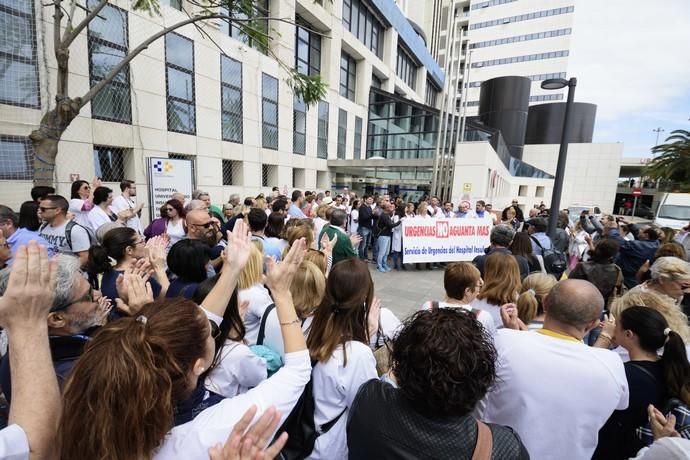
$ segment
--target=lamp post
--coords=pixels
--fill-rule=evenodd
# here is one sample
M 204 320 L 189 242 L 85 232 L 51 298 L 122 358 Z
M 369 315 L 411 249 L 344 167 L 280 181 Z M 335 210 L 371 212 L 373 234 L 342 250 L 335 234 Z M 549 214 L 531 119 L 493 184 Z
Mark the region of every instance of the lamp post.
M 569 119 L 570 113 L 574 99 L 575 89 L 577 82 L 577 78 L 571 78 L 568 80 L 560 78 L 543 80 L 540 88 L 547 90 L 557 90 L 568 86 L 568 95 L 565 110 L 562 133 L 552 196 L 549 216 L 548 229 L 549 236 L 552 240 L 556 237 L 556 233 L 563 185 L 567 155 L 569 131 Z

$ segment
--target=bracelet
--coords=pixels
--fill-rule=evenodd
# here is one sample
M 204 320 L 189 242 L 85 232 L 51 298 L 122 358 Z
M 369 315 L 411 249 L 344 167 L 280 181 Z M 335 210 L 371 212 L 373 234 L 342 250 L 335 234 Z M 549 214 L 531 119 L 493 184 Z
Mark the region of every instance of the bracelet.
M 302 321 L 298 318 L 297 318 L 293 320 L 288 322 L 280 322 L 279 324 L 282 326 L 290 326 L 290 325 L 299 323 Z
M 603 338 L 609 341 L 610 342 L 612 342 L 612 338 L 613 339 L 608 333 L 602 332 L 599 334 L 599 338 Z

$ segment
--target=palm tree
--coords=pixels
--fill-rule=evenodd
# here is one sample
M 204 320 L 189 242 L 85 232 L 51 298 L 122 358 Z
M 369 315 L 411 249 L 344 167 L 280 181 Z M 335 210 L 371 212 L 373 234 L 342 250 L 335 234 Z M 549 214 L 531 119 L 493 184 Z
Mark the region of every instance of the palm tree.
M 655 157 L 648 165 L 645 171 L 645 175 L 657 180 L 672 183 L 672 188 L 681 191 L 690 191 L 690 131 L 684 130 L 674 130 L 666 140 L 664 144 L 655 146 L 651 150 Z

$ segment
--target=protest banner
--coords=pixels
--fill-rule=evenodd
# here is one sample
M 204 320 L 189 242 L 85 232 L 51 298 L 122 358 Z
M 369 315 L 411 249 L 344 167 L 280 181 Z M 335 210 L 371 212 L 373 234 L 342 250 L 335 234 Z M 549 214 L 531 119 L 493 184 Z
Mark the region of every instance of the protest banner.
M 489 237 L 492 226 L 491 221 L 486 219 L 461 219 L 457 218 L 443 219 L 411 218 L 404 219 L 402 225 L 403 263 L 447 262 L 460 261 L 470 261 L 479 255 L 483 255 L 485 249 L 489 244 Z
M 194 173 L 192 160 L 148 157 L 149 195 L 150 217 L 152 220 L 158 217 L 158 211 L 161 206 L 172 197 L 173 193 L 178 192 L 183 193 L 186 200 L 191 199 L 191 195 L 194 188 Z

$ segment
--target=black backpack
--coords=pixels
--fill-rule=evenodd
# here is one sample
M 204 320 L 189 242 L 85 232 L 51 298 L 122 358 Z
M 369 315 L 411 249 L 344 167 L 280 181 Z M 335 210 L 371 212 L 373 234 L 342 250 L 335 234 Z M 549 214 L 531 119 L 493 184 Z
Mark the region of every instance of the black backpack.
M 285 421 L 281 426 L 276 433 L 276 438 L 284 432 L 288 432 L 288 440 L 277 458 L 284 460 L 302 460 L 307 458 L 312 453 L 317 437 L 326 433 L 336 424 L 347 408 L 343 409 L 339 415 L 334 419 L 321 426 L 317 427 L 314 420 L 315 406 L 313 391 L 313 376 L 304 388 L 303 392 Z M 312 368 L 316 365 L 316 361 L 312 361 Z
M 563 252 L 559 251 L 552 246 L 550 249 L 545 249 L 537 239 L 532 236 L 529 237 L 541 248 L 544 268 L 548 274 L 552 274 L 559 280 L 561 276 L 566 270 L 568 265 L 567 257 Z
M 67 224 L 65 228 L 65 232 L 66 242 L 71 251 L 73 250 L 71 234 L 72 234 L 72 229 L 76 226 L 80 227 L 85 230 L 89 238 L 90 244 L 92 246 L 98 246 L 99 244 L 94 232 L 91 229 L 81 225 L 71 219 Z M 39 232 L 43 230 L 49 223 L 43 223 L 39 229 Z

